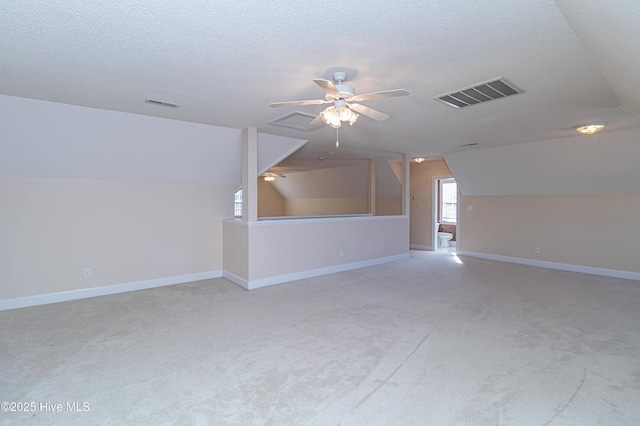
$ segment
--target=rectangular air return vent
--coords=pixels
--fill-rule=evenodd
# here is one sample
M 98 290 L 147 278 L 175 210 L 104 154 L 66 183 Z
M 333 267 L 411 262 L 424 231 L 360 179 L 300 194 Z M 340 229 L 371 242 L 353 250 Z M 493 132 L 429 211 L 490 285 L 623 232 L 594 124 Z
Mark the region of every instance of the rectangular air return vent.
M 145 102 L 146 103 L 154 105 L 167 107 L 174 108 L 178 108 L 180 105 L 167 102 L 150 99 L 146 99 Z
M 521 93 L 524 92 L 501 77 L 498 78 L 471 86 L 452 92 L 436 96 L 435 99 L 449 106 L 456 108 L 461 108 Z
M 308 113 L 297 111 L 293 112 L 270 121 L 269 124 L 308 132 L 319 129 L 319 128 L 324 126 L 323 121 L 318 124 L 311 125 L 311 123 L 317 116 Z

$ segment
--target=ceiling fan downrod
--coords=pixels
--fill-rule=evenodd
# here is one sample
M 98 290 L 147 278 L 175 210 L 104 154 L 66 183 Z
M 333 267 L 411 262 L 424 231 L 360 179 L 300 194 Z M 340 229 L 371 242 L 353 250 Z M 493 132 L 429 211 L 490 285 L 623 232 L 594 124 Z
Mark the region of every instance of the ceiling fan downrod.
M 345 72 L 338 71 L 333 73 L 333 79 L 337 84 L 341 84 L 345 81 L 346 81 L 347 76 L 346 72 Z

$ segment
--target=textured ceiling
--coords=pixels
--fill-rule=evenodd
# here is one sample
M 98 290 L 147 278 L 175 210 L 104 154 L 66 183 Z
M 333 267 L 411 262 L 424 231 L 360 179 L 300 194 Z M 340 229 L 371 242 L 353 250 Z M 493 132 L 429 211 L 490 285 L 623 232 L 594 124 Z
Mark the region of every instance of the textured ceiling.
M 0 4 L 0 93 L 11 95 L 237 128 L 257 127 L 260 132 L 311 140 L 293 159 L 301 162 L 324 158 L 392 157 L 391 152 L 436 157 L 460 149 L 463 144 L 478 143 L 473 149 L 573 136 L 572 126 L 589 121 L 609 121 L 607 132 L 640 127 L 640 57 L 636 41 L 640 40 L 640 4 L 635 0 L 505 0 L 452 2 L 448 0 L 396 2 L 376 0 L 354 0 L 340 4 L 283 0 L 276 2 L 253 0 L 231 2 L 147 0 L 124 2 L 117 0 L 16 0 Z M 411 96 L 362 102 L 392 117 L 379 123 L 363 116 L 353 127 L 343 127 L 340 132 L 341 148 L 335 149 L 336 131 L 326 126 L 310 133 L 269 125 L 269 121 L 296 110 L 317 115 L 322 106 L 275 109 L 269 107 L 270 102 L 322 98 L 323 92 L 311 80 L 330 77 L 330 70 L 349 69 L 357 94 L 403 87 Z M 502 76 L 523 90 L 523 94 L 457 110 L 433 100 L 434 96 Z M 176 109 L 145 104 L 147 97 L 181 105 Z

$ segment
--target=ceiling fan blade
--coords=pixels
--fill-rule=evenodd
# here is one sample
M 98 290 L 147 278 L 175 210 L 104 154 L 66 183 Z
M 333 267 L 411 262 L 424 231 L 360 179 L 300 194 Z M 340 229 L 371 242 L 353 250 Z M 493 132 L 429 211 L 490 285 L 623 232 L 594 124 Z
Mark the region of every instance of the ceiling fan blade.
M 301 106 L 306 105 L 316 105 L 328 103 L 332 102 L 333 101 L 319 100 L 303 100 L 299 101 L 295 101 L 281 102 L 271 103 L 270 106 L 275 108 L 278 107 Z
M 334 96 L 338 97 L 341 95 L 339 91 L 335 86 L 334 83 L 328 80 L 318 79 L 314 79 L 313 81 L 319 86 L 327 93 Z
M 382 121 L 388 119 L 389 117 L 388 115 L 368 107 L 360 104 L 348 104 L 349 108 L 355 111 L 371 118 L 378 121 Z
M 349 101 L 362 101 L 376 99 L 392 97 L 403 96 L 408 96 L 409 92 L 404 89 L 396 89 L 390 90 L 357 95 L 347 99 Z
M 310 126 L 313 126 L 318 124 L 323 123 L 321 116 L 321 114 L 319 114 L 314 118 L 315 119 L 311 121 Z

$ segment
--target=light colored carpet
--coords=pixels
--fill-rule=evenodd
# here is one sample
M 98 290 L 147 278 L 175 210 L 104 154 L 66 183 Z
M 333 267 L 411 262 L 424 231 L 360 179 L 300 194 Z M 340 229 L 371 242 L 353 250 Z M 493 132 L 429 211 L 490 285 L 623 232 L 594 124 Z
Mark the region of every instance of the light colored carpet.
M 409 260 L 289 283 L 248 292 L 223 279 L 212 280 L 64 303 L 0 312 L 0 392 L 2 401 L 37 402 L 37 412 L 0 413 L 0 424 L 79 424 L 344 425 L 401 424 L 442 425 L 640 425 L 640 282 L 602 277 L 461 257 L 461 264 L 449 253 L 413 252 Z M 65 412 L 67 402 L 89 403 L 87 412 Z M 63 412 L 40 411 L 41 402 L 63 403 Z

